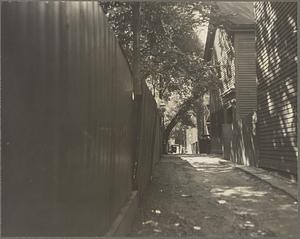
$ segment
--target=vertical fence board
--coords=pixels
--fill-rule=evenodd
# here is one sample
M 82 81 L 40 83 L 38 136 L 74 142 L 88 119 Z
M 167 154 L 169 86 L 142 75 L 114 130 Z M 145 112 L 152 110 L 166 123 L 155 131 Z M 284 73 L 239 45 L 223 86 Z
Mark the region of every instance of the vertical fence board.
M 154 141 L 159 141 L 160 135 L 160 129 L 156 125 L 157 117 L 159 117 L 159 113 L 157 108 L 156 103 L 150 91 L 143 81 L 142 87 L 143 87 L 142 103 L 141 111 L 142 109 L 141 125 L 139 134 L 138 157 L 137 180 L 137 185 L 140 197 L 143 198 L 144 193 L 147 186 L 151 178 L 152 173 L 153 163 L 158 161 L 159 155 L 155 154 L 155 152 L 160 151 L 160 145 Z M 155 137 L 156 134 L 158 138 Z
M 238 164 L 258 167 L 258 148 L 257 141 L 256 118 L 256 113 L 252 113 L 245 116 L 243 118 L 233 122 L 233 124 L 229 124 L 223 125 L 223 134 L 226 135 L 224 146 L 224 158 Z

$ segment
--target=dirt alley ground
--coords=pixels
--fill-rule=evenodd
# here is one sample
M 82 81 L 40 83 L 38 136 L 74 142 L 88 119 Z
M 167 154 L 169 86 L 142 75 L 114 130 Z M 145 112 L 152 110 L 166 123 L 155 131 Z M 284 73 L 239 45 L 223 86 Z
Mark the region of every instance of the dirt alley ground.
M 279 236 L 283 238 L 295 237 L 298 229 L 298 206 L 295 200 L 282 192 L 234 167 L 231 163 L 215 156 L 203 156 L 199 157 L 185 156 L 164 156 L 156 167 L 152 180 L 148 187 L 130 236 L 189 236 L 242 237 L 274 237 Z

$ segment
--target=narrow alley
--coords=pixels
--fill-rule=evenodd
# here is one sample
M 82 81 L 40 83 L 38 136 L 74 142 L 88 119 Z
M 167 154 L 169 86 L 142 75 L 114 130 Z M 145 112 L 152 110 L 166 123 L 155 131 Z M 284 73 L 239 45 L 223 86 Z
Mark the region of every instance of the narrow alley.
M 4 0 L 0 2 L 1 48 L 1 92 L 1 163 L 1 237 L 89 237 L 198 236 L 227 238 L 256 237 L 297 237 L 299 154 L 298 130 L 300 126 L 297 103 L 299 98 L 297 40 L 297 2 L 252 1 L 248 2 L 198 1 L 81 1 L 18 1 Z
M 132 236 L 221 236 L 232 237 L 248 236 L 252 237 L 267 236 L 281 236 L 286 239 L 295 235 L 297 228 L 297 202 L 290 196 L 251 176 L 235 168 L 233 164 L 216 156 L 182 156 L 168 155 L 163 157 L 157 166 L 151 182 L 145 195 L 145 200 L 141 203 L 139 212 L 133 228 Z

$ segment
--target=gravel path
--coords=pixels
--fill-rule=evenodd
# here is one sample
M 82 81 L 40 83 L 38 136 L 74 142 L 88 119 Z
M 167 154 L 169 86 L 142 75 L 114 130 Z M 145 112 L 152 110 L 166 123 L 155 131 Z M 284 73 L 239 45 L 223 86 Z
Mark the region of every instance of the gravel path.
M 155 169 L 155 173 L 146 193 L 135 222 L 131 236 L 217 236 L 235 237 L 248 236 L 252 237 L 271 236 L 281 236 L 288 239 L 297 233 L 297 202 L 283 193 L 233 167 L 229 162 L 213 156 L 185 157 L 163 157 Z

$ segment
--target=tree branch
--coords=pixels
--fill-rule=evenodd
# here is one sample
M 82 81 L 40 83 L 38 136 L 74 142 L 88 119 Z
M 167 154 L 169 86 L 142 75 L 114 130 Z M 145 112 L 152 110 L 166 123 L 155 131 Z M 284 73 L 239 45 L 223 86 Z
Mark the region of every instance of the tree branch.
M 197 98 L 193 97 L 191 97 L 187 99 L 187 100 L 183 102 L 178 111 L 167 126 L 166 125 L 165 132 L 166 138 L 168 139 L 172 130 L 180 120 L 185 113 L 191 108 L 192 104 Z

